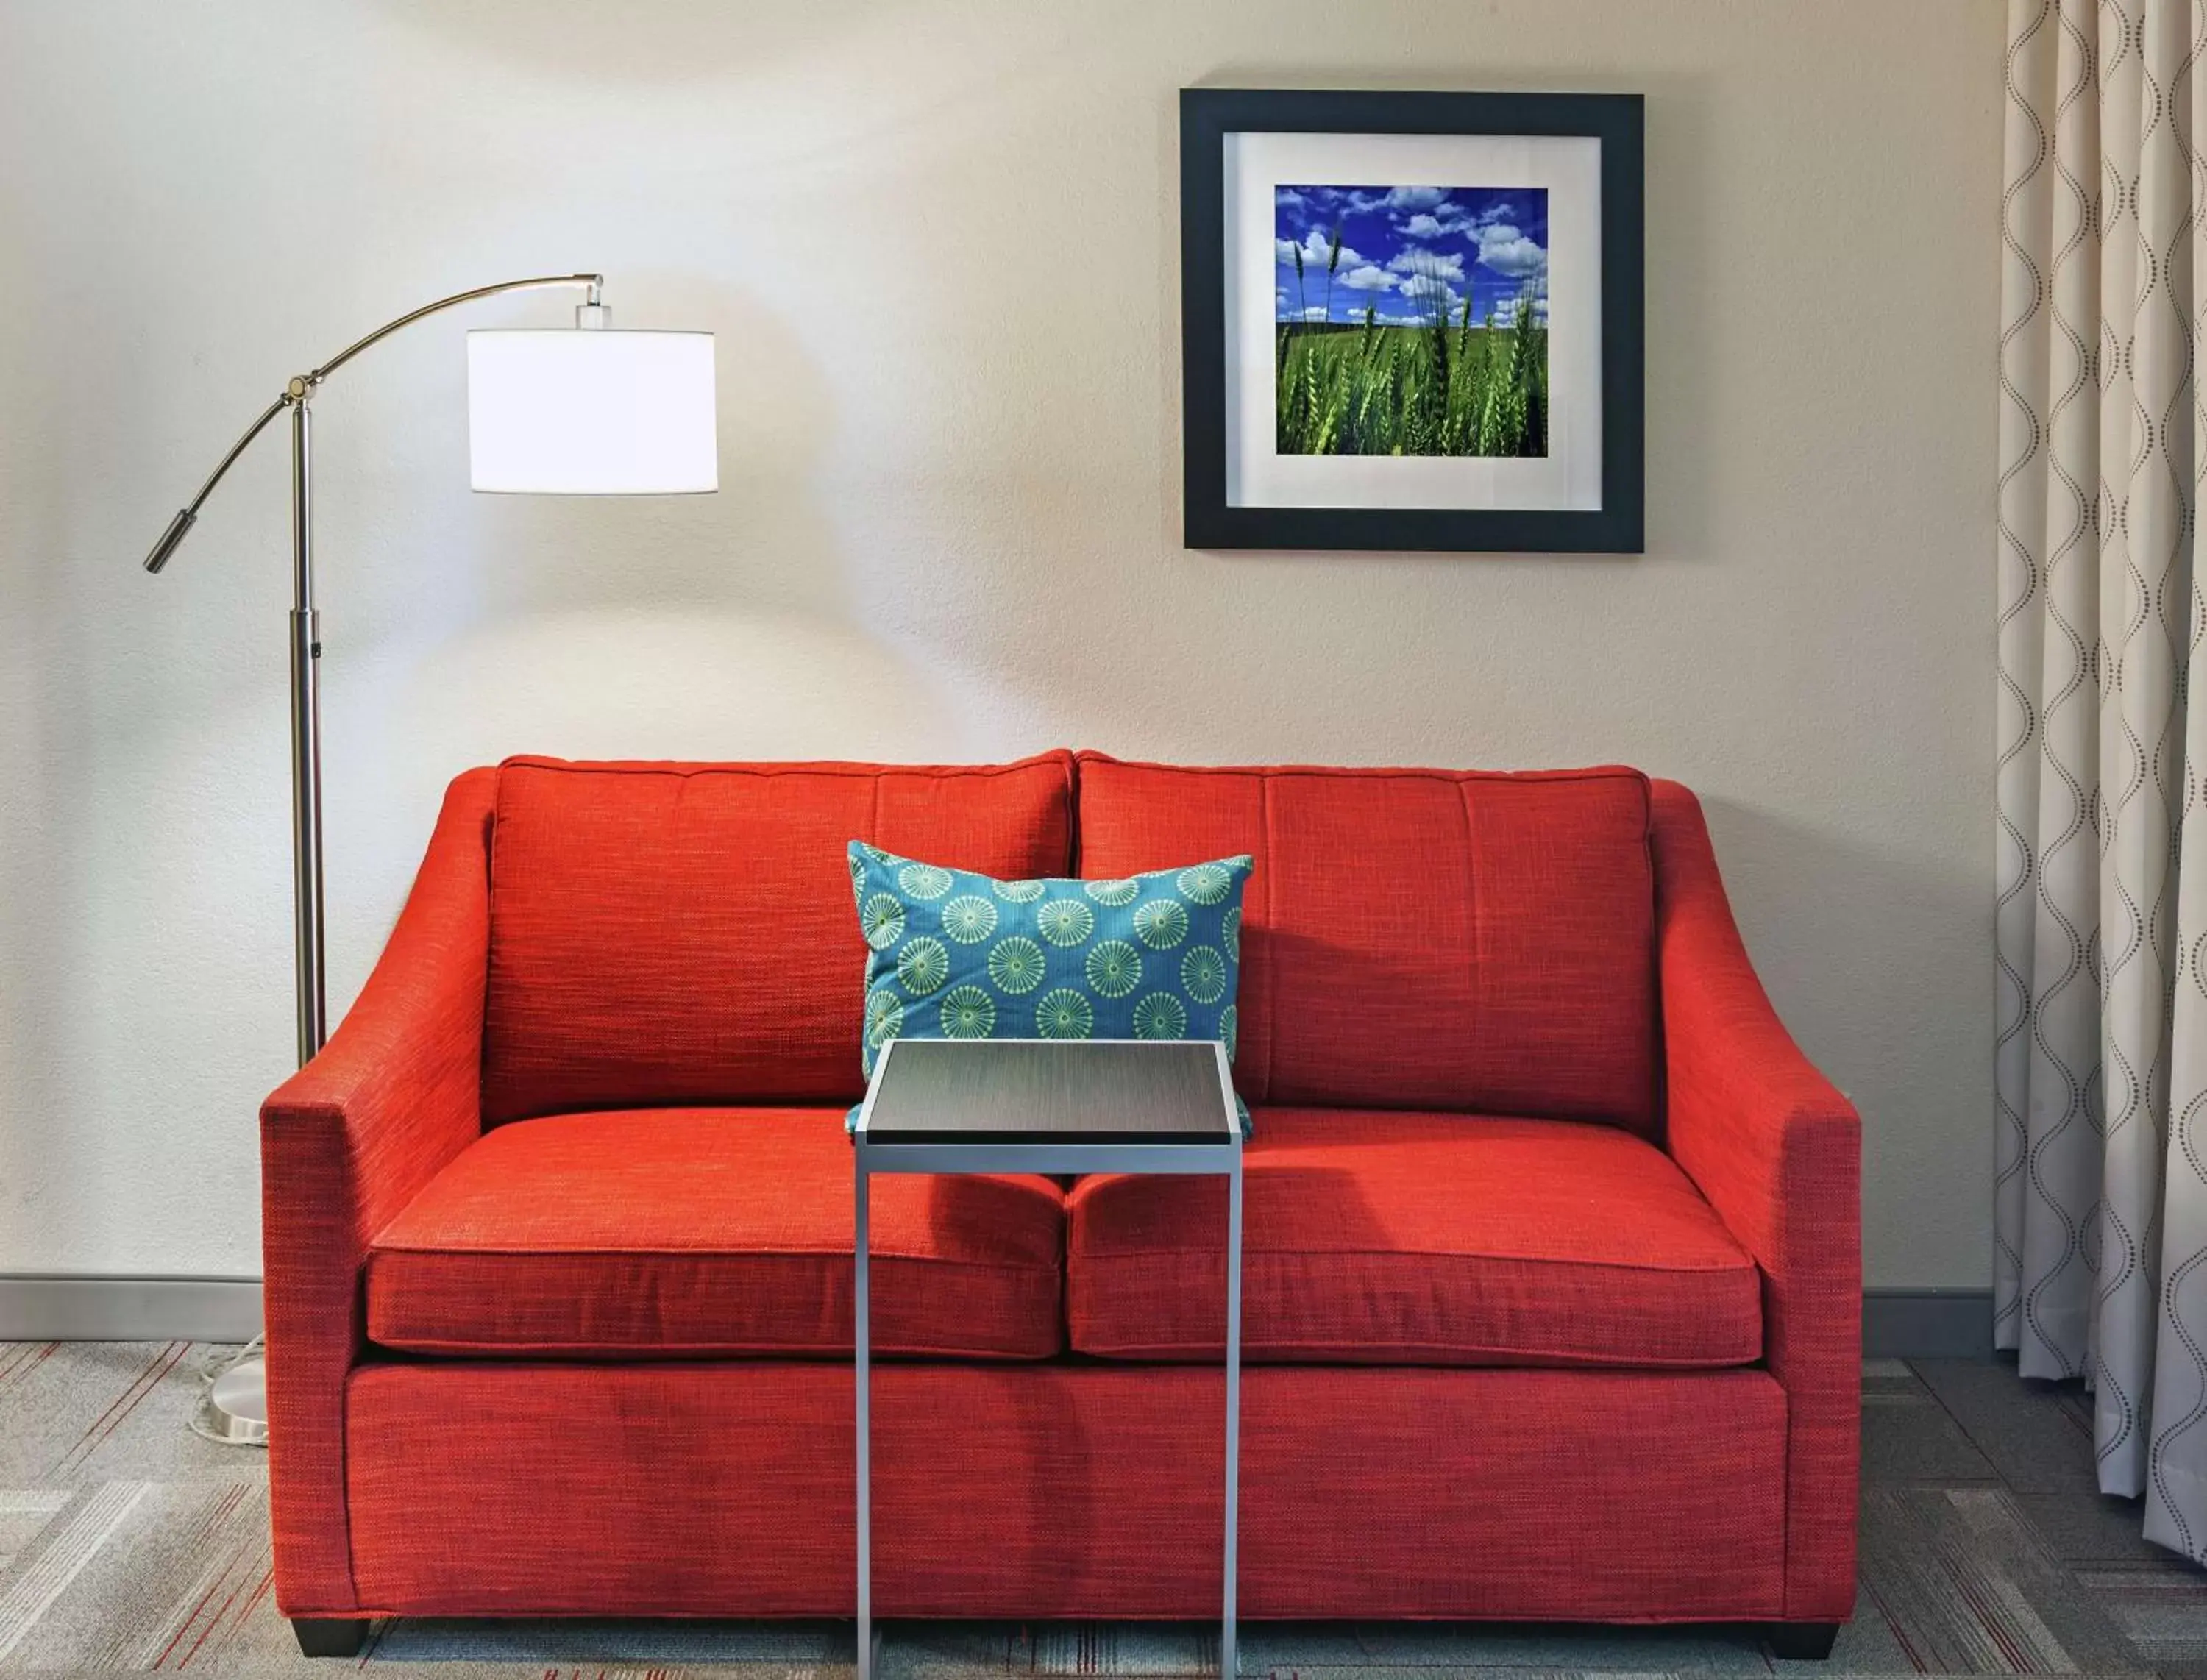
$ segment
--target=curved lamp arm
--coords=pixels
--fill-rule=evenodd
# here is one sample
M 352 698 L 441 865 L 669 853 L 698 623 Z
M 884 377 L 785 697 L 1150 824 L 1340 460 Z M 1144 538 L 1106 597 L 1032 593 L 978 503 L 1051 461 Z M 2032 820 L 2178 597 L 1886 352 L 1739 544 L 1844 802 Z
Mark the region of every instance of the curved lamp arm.
M 225 454 L 190 502 L 174 517 L 142 564 L 148 572 L 159 573 L 195 522 L 198 511 L 237 458 L 277 416 L 296 404 L 302 404 L 328 375 L 373 344 L 421 319 L 464 303 L 507 292 L 557 287 L 580 286 L 587 289 L 586 308 L 601 305 L 602 274 L 578 273 L 517 279 L 474 289 L 434 302 L 401 316 L 368 333 L 308 373 L 291 379 L 284 392 L 263 411 Z

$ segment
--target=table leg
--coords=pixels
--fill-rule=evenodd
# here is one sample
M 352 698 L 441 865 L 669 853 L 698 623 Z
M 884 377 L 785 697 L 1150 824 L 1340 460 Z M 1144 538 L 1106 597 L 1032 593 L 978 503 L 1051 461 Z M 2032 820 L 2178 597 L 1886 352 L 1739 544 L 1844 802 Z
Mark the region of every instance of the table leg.
M 1225 1371 L 1226 1410 L 1223 1618 L 1219 1663 L 1220 1680 L 1235 1680 L 1237 1671 L 1238 1486 L 1241 1349 L 1241 1291 L 1243 1186 L 1241 1149 L 1235 1149 L 1229 1178 Z
M 854 1270 L 853 1273 L 857 1570 L 856 1680 L 871 1680 L 874 1672 L 871 1605 L 870 1378 L 869 1175 L 862 1157 L 854 1167 Z

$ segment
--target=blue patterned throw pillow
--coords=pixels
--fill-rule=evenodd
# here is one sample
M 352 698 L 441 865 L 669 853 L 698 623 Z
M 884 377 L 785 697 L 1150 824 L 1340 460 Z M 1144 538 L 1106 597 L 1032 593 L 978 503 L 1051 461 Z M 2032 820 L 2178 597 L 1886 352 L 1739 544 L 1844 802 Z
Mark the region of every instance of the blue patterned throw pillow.
M 1235 1055 L 1241 899 L 1253 863 L 1247 854 L 1114 880 L 1041 879 L 1007 881 L 908 859 L 856 840 L 847 850 L 861 931 L 869 945 L 861 1066 L 870 1079 L 881 1047 L 894 1037 L 1219 1040 Z

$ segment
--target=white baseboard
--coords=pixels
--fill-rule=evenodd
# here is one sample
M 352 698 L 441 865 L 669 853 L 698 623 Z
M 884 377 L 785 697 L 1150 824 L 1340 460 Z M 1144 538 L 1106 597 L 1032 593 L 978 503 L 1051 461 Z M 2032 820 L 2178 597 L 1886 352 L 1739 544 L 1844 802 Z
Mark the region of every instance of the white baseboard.
M 0 1274 L 0 1342 L 181 1340 L 242 1343 L 260 1332 L 262 1282 L 255 1277 L 123 1276 L 92 1274 Z

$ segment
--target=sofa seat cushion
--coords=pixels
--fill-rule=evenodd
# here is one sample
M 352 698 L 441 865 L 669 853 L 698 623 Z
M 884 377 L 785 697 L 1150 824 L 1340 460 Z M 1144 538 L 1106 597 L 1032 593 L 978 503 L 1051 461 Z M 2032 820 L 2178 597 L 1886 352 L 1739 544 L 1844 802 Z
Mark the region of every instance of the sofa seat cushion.
M 374 1240 L 367 1262 L 368 1336 L 386 1348 L 426 1354 L 633 1357 L 777 1354 L 848 1356 L 852 1347 L 853 1164 L 840 1108 L 631 1110 L 545 1117 L 495 1128 L 464 1150 Z M 1062 1348 L 1062 1193 L 1044 1177 L 886 1175 L 872 1181 L 870 1207 L 874 1349 L 882 1353 L 1008 1359 L 1046 1358 Z
M 1731 1366 L 1756 1360 L 1761 1347 L 1759 1270 L 1684 1173 L 1654 1145 L 1615 1127 L 1564 1121 L 1429 1113 L 1259 1108 L 1244 1168 L 1244 1358 L 1250 1360 L 1686 1368 Z M 1072 1346 L 1081 1354 L 1124 1359 L 1220 1359 L 1223 1345 L 1224 1183 L 1216 1178 L 1100 1175 L 1080 1181 L 1069 1197 L 1066 1298 Z

